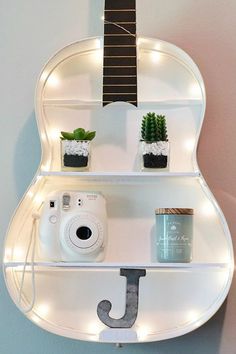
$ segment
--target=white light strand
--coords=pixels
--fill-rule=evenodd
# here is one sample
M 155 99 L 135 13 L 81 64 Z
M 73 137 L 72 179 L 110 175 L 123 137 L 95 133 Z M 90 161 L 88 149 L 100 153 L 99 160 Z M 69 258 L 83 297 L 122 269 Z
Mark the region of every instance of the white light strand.
M 136 38 L 137 37 L 136 34 L 131 33 L 131 32 L 122 26 L 121 26 L 118 24 L 114 22 L 108 21 L 104 19 L 104 23 L 107 24 L 111 24 L 121 29 L 126 32 L 132 36 Z
M 30 238 L 26 254 L 23 268 L 19 291 L 18 304 L 21 310 L 25 313 L 27 313 L 31 311 L 34 305 L 35 301 L 35 281 L 34 264 L 35 246 L 36 218 L 34 218 L 33 221 Z M 33 293 L 31 301 L 29 305 L 25 308 L 21 305 L 24 282 L 28 257 L 31 247 L 31 243 L 32 245 L 31 265 L 32 277 L 31 281 L 32 289 L 32 293 Z
M 41 204 L 36 211 L 36 212 L 32 213 L 32 216 L 33 220 L 32 225 L 29 242 L 27 250 L 23 267 L 21 280 L 19 290 L 18 304 L 22 312 L 26 313 L 30 312 L 33 308 L 35 303 L 36 294 L 35 289 L 35 258 L 36 236 L 36 231 L 37 221 L 40 217 L 40 216 L 39 212 L 43 204 L 43 201 Z M 22 296 L 24 284 L 26 270 L 27 264 L 28 259 L 31 247 L 32 244 L 31 261 L 31 278 L 32 294 L 32 298 L 30 303 L 27 307 L 23 307 L 21 303 L 22 301 Z

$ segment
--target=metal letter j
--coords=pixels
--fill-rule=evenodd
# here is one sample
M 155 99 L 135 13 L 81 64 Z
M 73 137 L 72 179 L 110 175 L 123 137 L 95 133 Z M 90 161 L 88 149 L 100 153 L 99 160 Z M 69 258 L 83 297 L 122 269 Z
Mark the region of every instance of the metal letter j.
M 111 301 L 105 300 L 101 301 L 98 305 L 97 309 L 97 313 L 99 318 L 103 323 L 109 327 L 114 328 L 128 328 L 132 327 L 136 320 L 138 312 L 139 290 L 139 278 L 146 275 L 146 269 L 126 269 L 120 268 L 120 275 L 127 277 L 126 294 L 126 305 L 125 312 L 124 316 L 119 319 L 110 318 L 109 313 L 112 307 Z

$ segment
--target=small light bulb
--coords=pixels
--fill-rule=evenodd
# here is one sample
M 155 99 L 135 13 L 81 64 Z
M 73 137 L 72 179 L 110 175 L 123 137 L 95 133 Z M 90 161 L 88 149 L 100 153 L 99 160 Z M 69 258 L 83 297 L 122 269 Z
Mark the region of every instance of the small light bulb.
M 43 202 L 44 201 L 43 196 L 39 193 L 37 194 L 36 195 L 34 199 L 34 203 L 35 201 L 36 206 L 40 206 Z
M 195 139 L 193 138 L 189 138 L 191 139 L 188 139 L 184 141 L 184 145 L 185 149 L 189 151 L 193 151 L 195 144 Z
M 147 326 L 140 326 L 137 330 L 137 335 L 139 340 L 143 340 L 147 338 L 147 337 L 150 332 L 150 328 Z
M 50 307 L 48 303 L 42 303 L 38 305 L 37 306 L 35 312 L 41 317 L 45 318 L 49 313 L 50 311 Z
M 45 81 L 48 76 L 48 73 L 44 71 L 42 74 L 40 79 L 42 80 L 40 81 Z
M 161 45 L 158 41 L 155 45 L 155 50 L 157 50 L 157 51 L 161 49 Z M 160 53 L 159 52 L 159 54 L 160 54 Z
M 48 79 L 47 81 L 48 85 L 52 87 L 56 87 L 60 84 L 60 80 L 58 76 L 55 74 L 51 74 Z
M 96 334 L 95 335 L 101 332 L 101 330 L 103 330 L 104 329 L 102 325 L 97 322 L 94 321 L 94 322 L 89 323 L 88 328 L 88 332 L 92 334 Z
M 101 20 L 104 21 L 105 17 L 103 16 L 105 15 L 101 16 Z
M 187 313 L 187 321 L 190 322 L 196 322 L 194 321 L 198 320 L 199 316 L 199 313 L 197 311 L 193 310 L 189 311 Z
M 161 55 L 160 53 L 156 51 L 152 51 L 151 54 L 151 58 L 153 63 L 158 63 L 161 59 Z
M 101 43 L 102 43 L 100 39 L 96 38 L 98 39 L 95 39 L 95 48 L 97 49 L 101 49 Z
M 50 131 L 50 136 L 52 140 L 57 140 L 59 138 L 60 134 L 58 130 L 59 129 L 55 129 L 55 128 Z
M 140 39 L 142 38 L 137 38 L 136 43 L 137 46 L 140 46 L 142 40 Z
M 39 182 L 42 178 L 42 176 L 37 176 L 36 181 Z
M 31 320 L 35 323 L 39 323 L 40 322 L 40 318 L 34 314 L 31 315 Z
M 28 191 L 26 195 L 28 196 L 26 197 L 32 198 L 33 196 L 33 192 L 32 191 Z
M 46 136 L 45 133 L 42 133 L 41 136 L 42 141 L 45 141 L 46 140 Z
M 20 247 L 15 247 L 13 252 L 14 256 L 14 260 L 19 260 L 23 257 L 24 253 L 22 248 Z
M 49 171 L 50 163 L 48 162 L 46 163 L 41 165 L 41 170 L 44 171 Z
M 201 88 L 199 84 L 197 83 L 192 84 L 189 89 L 189 90 L 191 97 L 196 98 L 201 98 L 202 96 Z
M 215 215 L 215 209 L 213 205 L 209 201 L 205 201 L 207 202 L 204 202 L 201 208 L 201 211 L 204 216 L 211 217 Z

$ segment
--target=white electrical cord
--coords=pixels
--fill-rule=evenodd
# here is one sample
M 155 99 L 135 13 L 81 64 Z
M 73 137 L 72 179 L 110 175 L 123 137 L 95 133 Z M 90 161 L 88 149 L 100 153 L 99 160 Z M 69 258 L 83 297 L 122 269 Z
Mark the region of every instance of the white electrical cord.
M 29 242 L 25 258 L 23 267 L 22 274 L 19 291 L 18 304 L 20 309 L 25 313 L 26 313 L 30 312 L 33 308 L 35 301 L 35 293 L 36 295 L 35 288 L 35 274 L 34 263 L 35 255 L 36 235 L 36 231 L 37 221 L 40 217 L 40 213 L 33 213 L 32 216 L 33 219 Z M 31 272 L 32 278 L 31 277 L 32 294 L 32 299 L 28 307 L 24 307 L 21 305 L 24 282 L 26 269 L 29 254 L 30 252 L 31 246 L 32 244 L 31 261 Z M 41 207 L 43 203 L 42 203 L 38 209 L 38 211 Z
M 126 32 L 132 36 L 136 38 L 136 35 L 132 33 L 122 26 L 114 22 L 109 21 L 105 20 L 104 19 L 104 23 L 107 24 L 111 24 L 121 29 Z

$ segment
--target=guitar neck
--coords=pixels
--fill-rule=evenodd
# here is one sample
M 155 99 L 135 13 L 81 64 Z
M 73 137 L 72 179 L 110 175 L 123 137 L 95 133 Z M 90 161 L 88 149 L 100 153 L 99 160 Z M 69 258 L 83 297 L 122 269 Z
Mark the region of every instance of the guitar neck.
M 135 0 L 105 0 L 104 23 L 104 49 L 103 72 L 103 107 L 110 103 L 120 101 L 130 103 L 137 106 L 137 61 L 136 38 L 136 11 Z

